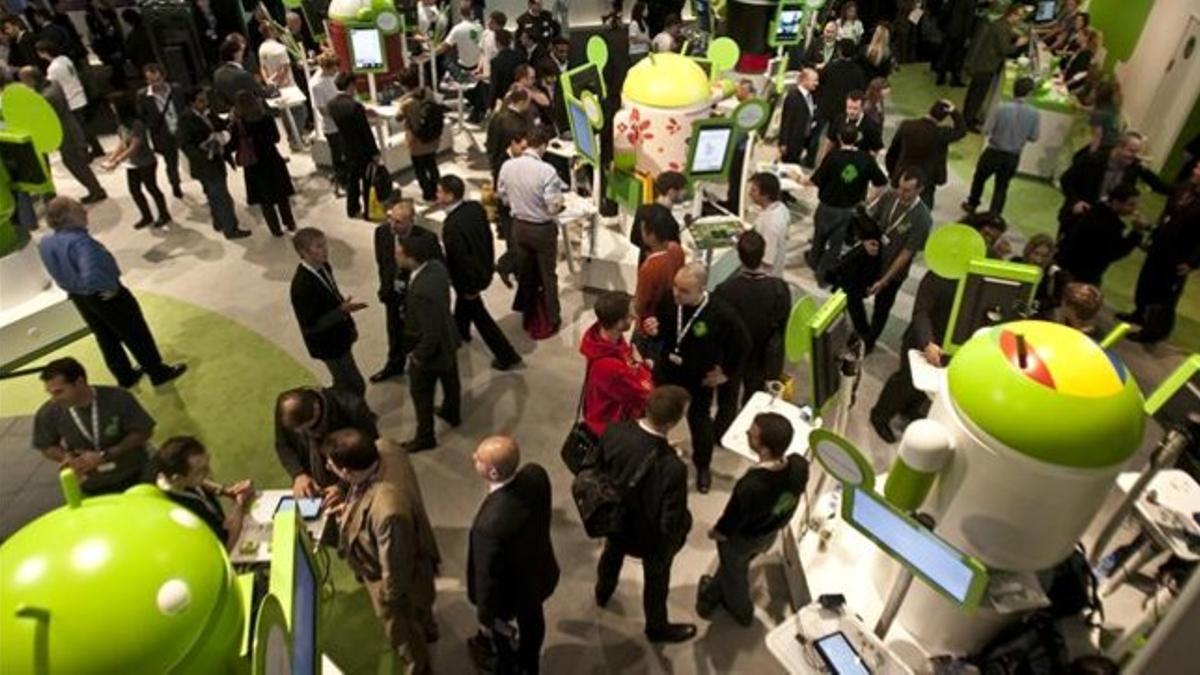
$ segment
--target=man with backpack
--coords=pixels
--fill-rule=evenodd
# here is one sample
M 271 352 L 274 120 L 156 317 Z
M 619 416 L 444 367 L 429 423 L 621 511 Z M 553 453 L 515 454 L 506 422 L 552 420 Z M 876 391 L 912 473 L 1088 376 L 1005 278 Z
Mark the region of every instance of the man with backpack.
M 667 602 L 673 558 L 683 546 L 692 524 L 692 517 L 687 508 L 687 469 L 667 440 L 668 433 L 683 419 L 691 397 L 683 387 L 669 385 L 655 389 L 650 395 L 643 419 L 609 425 L 601 440 L 599 464 L 602 472 L 625 491 L 622 497 L 623 515 L 618 531 L 608 535 L 599 561 L 595 597 L 597 604 L 604 608 L 615 591 L 624 558 L 628 555 L 641 558 L 644 576 L 643 603 L 646 621 L 645 635 L 652 642 L 684 642 L 696 634 L 695 624 L 668 622 Z
M 436 155 L 439 150 L 445 122 L 445 108 L 437 102 L 430 89 L 419 86 L 417 71 L 413 69 L 406 75 L 404 84 L 410 91 L 401 101 L 400 116 L 404 123 L 414 173 L 425 202 L 434 202 L 440 175 Z
M 364 106 L 355 97 L 356 76 L 350 73 L 340 73 L 334 81 L 339 94 L 327 103 L 328 114 L 335 123 L 342 144 L 344 155 L 347 203 L 346 210 L 348 218 L 355 218 L 367 211 L 367 198 L 370 193 L 370 186 L 367 182 L 368 167 L 380 160 L 380 153 Z

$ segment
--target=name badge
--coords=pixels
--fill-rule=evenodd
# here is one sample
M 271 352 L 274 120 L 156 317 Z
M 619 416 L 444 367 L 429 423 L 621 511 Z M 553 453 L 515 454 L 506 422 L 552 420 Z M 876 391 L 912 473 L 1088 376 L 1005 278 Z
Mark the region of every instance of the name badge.
M 678 354 L 672 353 L 668 355 L 668 360 L 672 363 L 676 365 L 682 365 L 683 361 L 682 357 Z

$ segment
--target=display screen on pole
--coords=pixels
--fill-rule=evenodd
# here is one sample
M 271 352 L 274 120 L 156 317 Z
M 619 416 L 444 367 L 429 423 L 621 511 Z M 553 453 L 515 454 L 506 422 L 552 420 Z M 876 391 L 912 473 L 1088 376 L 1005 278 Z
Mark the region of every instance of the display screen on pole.
M 594 165 L 598 164 L 598 150 L 596 146 L 596 137 L 591 127 L 587 113 L 582 103 L 576 99 L 572 98 L 567 100 L 567 105 L 573 139 L 578 153 Z
M 1057 14 L 1058 4 L 1057 0 L 1039 0 L 1037 3 L 1034 18 L 1034 23 L 1047 23 L 1055 20 Z
M 724 172 L 729 150 L 733 135 L 733 127 L 712 127 L 699 130 L 693 154 L 689 173 L 693 175 L 719 174 Z
M 377 28 L 350 28 L 349 33 L 352 58 L 352 70 L 357 73 L 378 72 L 387 70 L 384 46 L 381 34 Z
M 292 608 L 291 631 L 293 639 L 293 650 L 292 671 L 293 675 L 317 675 L 316 626 L 317 578 L 303 537 L 297 537 L 294 553 L 294 582 Z
M 915 574 L 939 591 L 961 605 L 972 608 L 977 606 L 986 584 L 986 574 L 980 564 L 952 547 L 931 531 L 884 502 L 882 497 L 870 491 L 852 486 L 846 493 L 847 502 L 842 509 L 845 520 L 859 530 Z
M 775 27 L 774 41 L 775 45 L 789 45 L 798 43 L 801 39 L 804 13 L 803 9 L 797 6 L 785 6 L 780 9 Z

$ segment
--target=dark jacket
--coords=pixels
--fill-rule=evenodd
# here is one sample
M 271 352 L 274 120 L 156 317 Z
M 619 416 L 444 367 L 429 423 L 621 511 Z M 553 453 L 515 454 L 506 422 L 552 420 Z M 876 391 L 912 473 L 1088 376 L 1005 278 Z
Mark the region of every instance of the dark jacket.
M 485 497 L 472 524 L 469 536 L 467 583 L 468 599 L 476 606 L 479 624 L 490 627 L 496 618 L 511 619 L 522 608 L 543 603 L 555 591 L 560 575 L 550 536 L 551 506 L 551 486 L 546 470 L 539 465 L 531 463 L 520 468 L 509 482 Z
M 176 138 L 171 133 L 166 120 L 165 110 L 159 107 L 158 100 L 147 95 L 149 87 L 143 87 L 137 91 L 137 106 L 140 117 L 146 125 L 150 140 L 155 151 L 160 152 L 165 152 L 176 146 Z M 169 92 L 167 98 L 168 104 L 173 105 L 178 121 L 188 109 L 184 103 L 183 91 L 180 87 L 168 81 Z
M 907 359 L 906 352 L 908 348 L 922 350 L 931 343 L 944 347 L 949 322 L 958 287 L 958 281 L 942 277 L 928 270 L 920 281 L 915 297 L 912 318 L 909 327 L 903 336 L 901 358 Z
M 460 339 L 451 311 L 449 275 L 444 264 L 439 260 L 430 260 L 412 277 L 408 287 L 405 311 L 405 338 L 411 357 L 416 360 L 417 367 L 433 371 L 445 371 L 450 369 L 454 363 Z
M 312 272 L 302 264 L 297 266 L 290 287 L 290 298 L 307 350 L 312 357 L 321 360 L 340 357 L 350 350 L 358 335 L 353 318 L 339 307 L 345 299 L 336 287 L 331 290 Z M 332 277 L 332 268 L 326 263 L 326 268 Z
M 860 137 L 857 147 L 869 153 L 875 153 L 883 149 L 883 126 L 881 120 L 872 115 L 864 113 L 856 126 L 860 133 Z M 835 115 L 827 129 L 826 136 L 836 147 L 839 141 L 838 135 L 843 126 L 849 123 L 844 110 Z
M 1142 242 L 1143 234 L 1135 230 L 1126 231 L 1126 226 L 1119 215 L 1104 201 L 1095 205 L 1086 213 L 1078 217 L 1070 232 L 1060 243 L 1056 258 L 1057 263 L 1072 276 L 1073 280 L 1100 286 L 1106 269 L 1113 263 L 1128 255 Z
M 231 148 L 238 148 L 244 134 L 254 146 L 257 161 L 253 164 L 242 169 L 246 192 L 247 202 L 252 205 L 273 204 L 286 200 L 295 193 L 287 164 L 278 150 L 277 145 L 281 139 L 276 119 L 270 114 L 265 114 L 262 118 L 252 122 L 245 122 L 237 120 L 236 116 L 231 116 Z
M 349 164 L 363 166 L 373 160 L 379 153 L 374 135 L 362 104 L 346 93 L 341 93 L 328 101 L 327 110 L 337 127 L 339 137 L 344 148 L 346 160 Z
M 502 101 L 514 81 L 515 68 L 526 61 L 525 57 L 517 50 L 509 48 L 500 50 L 491 60 L 490 64 L 491 80 L 491 89 L 494 100 Z
M 813 104 L 811 109 L 806 102 L 804 96 L 797 87 L 791 87 L 784 100 L 779 135 L 779 144 L 787 149 L 787 153 L 782 160 L 786 162 L 797 163 L 807 149 L 813 130 L 816 112 L 816 96 L 812 96 Z
M 655 458 L 641 481 L 625 494 L 625 519 L 619 532 L 615 537 L 629 554 L 641 557 L 671 557 L 682 547 L 693 522 L 687 507 L 687 468 L 664 438 L 652 434 L 640 427 L 638 420 L 609 424 L 601 440 L 601 465 L 606 474 L 618 484 L 628 483 L 648 454 L 653 453 Z
M 748 371 L 751 367 L 771 380 L 778 377 L 783 368 L 784 352 L 783 334 L 787 325 L 791 310 L 791 296 L 787 284 L 782 279 L 761 273 L 743 271 L 720 284 L 713 293 L 723 299 L 738 313 L 750 337 L 750 350 L 746 355 Z
M 749 351 L 750 341 L 749 334 L 737 313 L 724 299 L 711 293 L 708 304 L 701 315 L 692 325 L 680 343 L 681 364 L 675 364 L 666 355 L 675 349 L 679 315 L 673 297 L 668 294 L 656 312 L 659 325 L 659 337 L 665 353 L 655 364 L 655 383 L 674 384 L 690 388 L 698 387 L 707 373 L 719 365 L 727 376 L 732 377 L 740 371 L 743 360 Z M 686 325 L 695 308 L 684 308 L 682 323 Z
M 210 111 L 204 118 L 189 108 L 181 116 L 178 123 L 177 138 L 181 150 L 188 160 L 191 177 L 200 181 L 223 178 L 227 175 L 225 166 L 228 155 L 228 147 L 220 145 L 217 139 L 212 139 L 214 132 L 225 130 L 228 124 Z
M 500 167 L 508 157 L 507 151 L 512 140 L 518 135 L 525 132 L 528 126 L 526 117 L 522 114 L 506 106 L 491 117 L 488 124 L 485 142 L 486 150 L 489 160 L 489 166 L 495 179 Z
M 964 63 L 967 73 L 971 75 L 980 75 L 995 74 L 1000 71 L 1013 48 L 1014 35 L 1010 22 L 1002 17 L 983 24 L 975 33 L 971 41 L 966 59 Z
M 1112 149 L 1102 149 L 1095 152 L 1084 151 L 1077 154 L 1069 168 L 1061 176 L 1060 185 L 1065 198 L 1063 208 L 1068 211 L 1075 202 L 1082 201 L 1093 205 L 1101 200 L 1104 179 L 1106 174 Z M 1170 187 L 1153 172 L 1147 168 L 1139 161 L 1135 161 L 1126 167 L 1119 184 L 1135 187 L 1140 180 L 1145 183 L 1153 190 L 1161 194 L 1170 194 Z
M 494 272 L 494 238 L 485 211 L 480 203 L 475 201 L 464 201 L 446 216 L 442 233 L 448 270 L 453 287 L 458 295 L 476 295 L 489 288 Z
M 293 478 L 302 473 L 310 475 L 322 487 L 337 484 L 337 478 L 327 470 L 321 448 L 324 438 L 332 432 L 348 428 L 356 429 L 366 435 L 373 441 L 379 438 L 375 415 L 360 396 L 343 389 L 326 387 L 322 388 L 310 388 L 320 399 L 321 416 L 312 429 L 305 433 L 297 432 L 284 427 L 276 409 L 275 416 L 275 451 L 284 470 Z
M 382 303 L 400 303 L 402 308 L 407 291 L 407 287 L 411 272 L 398 266 L 395 256 L 397 236 L 389 223 L 385 221 L 376 227 L 374 233 L 374 251 L 379 279 L 378 297 Z M 409 230 L 408 237 L 431 238 L 436 244 L 438 236 L 428 229 L 414 224 Z
M 829 62 L 821 72 L 819 85 L 816 94 L 816 100 L 820 118 L 826 120 L 832 120 L 845 111 L 845 100 L 848 93 L 855 90 L 865 90 L 867 83 L 865 75 L 858 63 L 851 59 L 835 58 Z
M 949 113 L 954 126 L 948 127 L 928 117 L 905 120 L 899 125 L 886 154 L 885 163 L 889 175 L 898 177 L 898 171 L 907 168 L 919 168 L 933 185 L 944 185 L 947 181 L 947 157 L 949 145 L 966 136 L 966 126 L 961 112 L 956 109 Z
M 86 135 L 78 119 L 72 112 L 61 86 L 54 82 L 47 79 L 40 93 L 48 101 L 58 117 L 63 131 L 61 146 L 69 149 L 82 149 L 86 153 L 87 143 Z
M 225 112 L 231 110 L 237 95 L 240 91 L 247 90 L 253 92 L 263 98 L 265 93 L 261 85 L 253 75 L 243 68 L 232 63 L 226 62 L 217 67 L 212 76 L 213 92 L 212 103 L 217 112 Z

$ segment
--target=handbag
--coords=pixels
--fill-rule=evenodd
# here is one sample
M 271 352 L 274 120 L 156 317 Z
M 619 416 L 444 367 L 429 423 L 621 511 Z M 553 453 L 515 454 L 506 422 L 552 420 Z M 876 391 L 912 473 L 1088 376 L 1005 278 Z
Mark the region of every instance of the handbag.
M 243 123 L 239 119 L 235 123 L 237 128 L 238 136 L 238 141 L 234 156 L 236 164 L 244 168 L 254 166 L 258 160 L 257 151 L 254 144 L 254 141 Z
M 606 537 L 617 533 L 621 530 L 625 515 L 625 497 L 643 478 L 657 456 L 658 452 L 650 452 L 642 461 L 629 481 L 623 485 L 616 484 L 596 461 L 580 471 L 572 482 L 571 491 L 587 535 L 592 538 Z
M 589 362 L 581 389 L 574 422 L 564 441 L 560 454 L 564 463 L 573 475 L 577 475 L 584 466 L 594 464 L 597 458 L 599 440 L 587 425 L 583 417 L 583 407 L 586 390 L 590 376 L 591 365 Z

